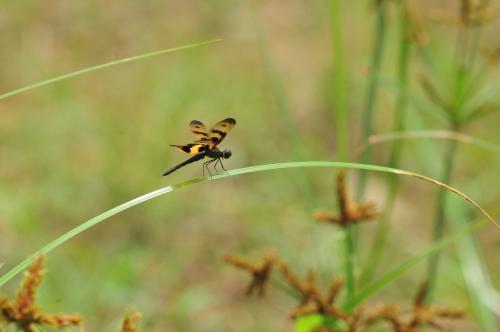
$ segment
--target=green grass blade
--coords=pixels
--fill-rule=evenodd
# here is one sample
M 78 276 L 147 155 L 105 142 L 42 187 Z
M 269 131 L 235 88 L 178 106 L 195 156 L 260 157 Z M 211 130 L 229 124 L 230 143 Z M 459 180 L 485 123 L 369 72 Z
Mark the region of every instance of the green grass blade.
M 387 5 L 384 1 L 377 0 L 376 3 L 376 18 L 374 32 L 374 41 L 373 50 L 371 55 L 370 74 L 368 81 L 368 85 L 365 98 L 363 110 L 362 125 L 363 130 L 362 135 L 362 139 L 365 140 L 373 134 L 373 123 L 378 95 L 378 89 L 380 84 L 379 79 L 379 74 L 381 71 L 383 50 L 386 37 Z M 366 185 L 366 173 L 361 172 L 358 180 L 356 197 L 359 199 L 363 198 Z M 363 154 L 361 159 L 364 164 L 370 160 L 370 151 L 368 148 Z
M 466 236 L 478 228 L 485 225 L 487 221 L 483 220 L 463 228 L 461 230 L 457 231 L 452 234 L 442 238 L 423 249 L 413 256 L 409 258 L 385 274 L 376 281 L 360 289 L 353 298 L 347 300 L 345 307 L 347 310 L 351 310 L 359 305 L 364 301 L 368 299 L 408 271 L 430 255 L 433 254 L 462 237 Z
M 346 66 L 342 36 L 342 0 L 330 0 L 331 41 L 333 46 L 332 59 L 333 100 L 336 122 L 335 130 L 337 143 L 336 146 L 337 154 L 339 159 L 345 161 L 349 160 L 348 151 L 349 141 L 347 97 L 346 90 Z
M 400 89 L 396 101 L 393 112 L 394 118 L 393 128 L 395 132 L 403 133 L 408 129 L 406 127 L 408 106 L 408 93 L 409 87 L 408 82 L 410 66 L 410 57 L 412 46 L 411 36 L 410 15 L 408 5 L 406 1 L 398 1 L 398 8 L 399 30 L 399 45 L 397 67 L 397 81 Z M 387 181 L 386 202 L 383 210 L 384 214 L 379 218 L 374 236 L 368 257 L 361 271 L 360 278 L 361 283 L 369 279 L 375 272 L 383 253 L 386 244 L 393 212 L 395 200 L 399 189 L 399 184 L 398 177 L 389 174 Z M 389 155 L 389 166 L 398 168 L 404 149 L 402 141 L 397 140 L 392 143 Z
M 335 123 L 337 159 L 344 161 L 349 161 L 348 148 L 348 141 L 349 137 L 348 128 L 348 116 L 346 86 L 346 68 L 342 38 L 342 0 L 330 0 L 331 39 L 333 48 L 332 57 L 332 68 L 331 72 L 333 85 L 331 102 L 334 107 Z M 355 288 L 356 250 L 356 237 L 355 226 L 349 225 L 345 230 L 345 268 L 346 288 L 348 293 L 353 293 Z
M 232 170 L 209 177 L 199 177 L 159 189 L 136 198 L 113 208 L 77 226 L 40 249 L 14 267 L 0 278 L 0 287 L 26 268 L 31 262 L 33 256 L 42 253 L 46 254 L 82 232 L 111 217 L 129 208 L 159 196 L 187 186 L 212 180 L 220 179 L 231 176 L 273 170 L 297 168 L 326 167 L 332 168 L 354 169 L 390 173 L 413 177 L 430 182 L 443 188 L 460 196 L 474 206 L 495 225 L 500 229 L 500 225 L 480 206 L 468 196 L 456 189 L 431 178 L 419 174 L 397 169 L 386 167 L 373 165 L 341 162 L 319 161 L 306 161 L 302 162 L 292 162 L 271 164 L 254 166 Z
M 456 243 L 458 257 L 458 261 L 464 280 L 473 315 L 479 327 L 482 332 L 492 332 L 497 331 L 494 312 L 489 307 L 490 304 L 495 302 L 494 293 L 494 287 L 492 286 L 488 270 L 485 266 L 483 257 L 477 245 L 475 238 L 473 236 L 460 238 Z M 455 197 L 448 196 L 445 205 L 446 213 L 449 217 L 449 225 L 452 230 L 460 229 L 468 224 L 467 217 L 467 210 L 460 200 Z
M 33 257 L 34 257 L 41 253 L 47 253 L 51 251 L 77 235 L 103 221 L 127 209 L 151 199 L 164 194 L 168 193 L 172 191 L 194 183 L 204 182 L 210 180 L 207 178 L 196 178 L 172 186 L 168 186 L 146 194 L 124 203 L 113 208 L 85 222 L 65 233 L 37 251 L 32 255 L 24 260 L 9 271 L 0 278 L 0 287 L 31 264 Z
M 196 43 L 181 46 L 177 47 L 159 50 L 121 59 L 98 65 L 86 68 L 65 74 L 58 76 L 33 84 L 17 89 L 1 94 L 0 95 L 0 100 L 25 92 L 60 81 L 84 74 L 117 65 L 134 61 L 140 60 L 151 57 L 174 52 L 193 48 L 217 42 L 222 41 L 222 39 L 215 39 L 212 40 Z
M 470 144 L 500 156 L 500 145 L 493 143 L 487 141 L 479 138 L 454 131 L 440 130 L 416 130 L 418 131 L 396 132 L 391 132 L 374 135 L 368 138 L 367 142 L 358 148 L 356 154 L 358 157 L 365 148 L 369 145 L 373 145 L 390 142 L 396 140 L 420 139 L 424 138 L 431 139 L 454 140 L 464 144 Z

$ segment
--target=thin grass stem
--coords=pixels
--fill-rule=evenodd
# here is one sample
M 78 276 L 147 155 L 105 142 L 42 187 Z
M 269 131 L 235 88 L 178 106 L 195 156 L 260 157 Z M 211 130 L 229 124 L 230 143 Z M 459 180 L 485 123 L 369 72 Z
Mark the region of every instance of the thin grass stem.
M 411 45 L 408 12 L 405 1 L 399 1 L 399 21 L 400 29 L 397 73 L 399 89 L 394 111 L 394 132 L 401 133 L 405 131 L 406 110 L 408 105 L 408 82 L 409 60 Z M 392 216 L 392 212 L 399 185 L 398 177 L 389 174 L 387 178 L 388 184 L 388 191 L 383 215 L 378 222 L 376 233 L 364 268 L 361 274 L 360 280 L 365 281 L 372 276 L 381 259 L 388 234 L 390 228 L 389 223 Z M 389 165 L 391 167 L 398 168 L 400 161 L 403 148 L 403 141 L 397 140 L 392 144 L 392 148 L 390 152 Z
M 422 130 L 420 131 L 391 132 L 374 135 L 370 137 L 367 142 L 356 149 L 355 156 L 361 155 L 362 151 L 370 145 L 376 145 L 389 142 L 396 140 L 409 140 L 430 139 L 434 139 L 456 141 L 459 143 L 466 145 L 471 145 L 500 156 L 500 145 L 469 135 L 459 132 L 443 130 Z
M 438 242 L 443 236 L 446 217 L 445 206 L 446 192 L 442 190 L 439 190 L 437 201 L 436 213 L 435 213 L 433 233 L 433 242 Z M 428 303 L 432 302 L 432 298 L 435 290 L 440 258 L 440 253 L 436 253 L 429 257 L 426 279 L 428 283 L 425 300 Z M 445 165 L 443 174 L 440 179 L 441 182 L 449 183 L 452 177 L 455 155 L 457 148 L 457 141 L 451 141 L 444 159 Z
M 386 10 L 385 1 L 381 0 L 376 0 L 376 7 L 375 36 L 373 51 L 371 58 L 370 76 L 369 76 L 367 92 L 365 99 L 362 129 L 363 127 L 363 135 L 362 140 L 365 141 L 373 132 L 373 123 L 374 111 L 377 100 L 377 93 L 379 82 L 378 76 L 381 69 L 381 64 L 386 32 Z M 356 195 L 359 201 L 363 199 L 366 187 L 367 175 L 365 172 L 360 172 L 357 185 Z M 357 225 L 350 225 L 348 234 L 353 237 L 353 259 L 356 259 L 358 235 L 359 231 Z M 364 152 L 361 159 L 364 164 L 369 161 L 371 152 L 369 147 Z
M 333 77 L 334 110 L 336 121 L 335 131 L 336 133 L 336 150 L 339 161 L 346 161 L 349 159 L 348 150 L 348 115 L 346 89 L 346 67 L 342 37 L 342 0 L 331 0 L 331 29 L 333 53 L 332 51 Z
M 58 76 L 33 84 L 17 89 L 1 94 L 0 95 L 0 100 L 47 85 L 74 77 L 107 68 L 113 66 L 143 59 L 168 53 L 189 49 L 222 41 L 222 39 L 215 39 L 213 40 L 180 46 L 146 53 L 135 56 L 125 58 L 94 66 L 75 71 Z
M 363 135 L 362 140 L 365 141 L 373 132 L 373 124 L 374 112 L 378 96 L 377 92 L 379 83 L 378 75 L 381 69 L 382 57 L 384 47 L 386 32 L 386 8 L 385 1 L 381 0 L 377 0 L 376 5 L 375 37 L 373 51 L 371 57 L 371 62 L 370 73 L 364 107 L 362 129 L 363 127 Z M 363 199 L 366 183 L 366 172 L 360 172 L 357 188 L 357 195 L 358 199 Z M 370 160 L 371 152 L 369 148 L 363 153 L 361 160 L 364 164 Z
M 342 0 L 331 0 L 331 25 L 332 45 L 333 49 L 332 56 L 333 78 L 334 110 L 336 121 L 336 147 L 338 159 L 345 162 L 349 159 L 348 150 L 348 113 L 346 105 L 347 101 L 345 85 L 346 84 L 345 73 L 345 68 L 344 51 L 342 40 Z M 345 227 L 344 252 L 344 272 L 346 280 L 346 288 L 348 296 L 353 296 L 355 288 L 356 251 L 355 240 L 355 234 L 352 225 Z

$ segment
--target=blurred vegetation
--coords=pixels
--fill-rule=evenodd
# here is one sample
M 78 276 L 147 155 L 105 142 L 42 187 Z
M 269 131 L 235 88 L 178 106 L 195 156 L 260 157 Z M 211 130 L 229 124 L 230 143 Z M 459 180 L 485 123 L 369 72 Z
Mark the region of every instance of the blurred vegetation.
M 185 158 L 167 145 L 189 143 L 188 122 L 195 118 L 209 125 L 227 117 L 235 117 L 237 125 L 221 145 L 232 149 L 233 157 L 225 162 L 226 169 L 285 161 L 326 160 L 360 161 L 413 171 L 450 183 L 475 199 L 498 219 L 499 155 L 462 142 L 424 138 L 373 146 L 361 160 L 356 152 L 371 134 L 412 130 L 453 130 L 500 145 L 498 28 L 500 23 L 494 20 L 500 1 L 294 1 L 160 0 L 107 2 L 27 0 L 4 2 L 0 22 L 4 45 L 0 53 L 0 94 L 71 71 L 151 51 L 219 38 L 221 42 L 142 60 L 83 75 L 0 100 L 0 264 L 0 275 L 54 238 L 107 209 L 155 189 L 201 175 L 201 165 L 191 165 L 163 179 L 159 174 Z M 142 313 L 141 331 L 291 331 L 295 325 L 288 315 L 293 305 L 288 294 L 270 286 L 264 300 L 243 297 L 245 278 L 222 261 L 226 252 L 256 260 L 272 247 L 300 276 L 314 268 L 319 284 L 329 285 L 334 277 L 351 272 L 359 286 L 379 276 L 450 230 L 458 230 L 480 217 L 469 205 L 440 193 L 437 187 L 413 179 L 366 173 L 366 182 L 354 172 L 349 173 L 348 185 L 361 184 L 360 194 L 383 210 L 382 220 L 346 230 L 313 223 L 311 213 L 320 210 L 337 210 L 336 175 L 330 168 L 281 170 L 240 176 L 194 185 L 126 211 L 76 237 L 49 256 L 44 284 L 38 291 L 40 307 L 49 312 L 79 312 L 85 319 L 86 331 L 118 331 L 124 308 L 135 307 Z M 500 267 L 498 263 L 499 233 L 490 224 L 441 252 L 432 298 L 438 305 L 464 308 L 468 319 L 451 323 L 453 331 L 493 331 L 500 326 Z M 368 303 L 410 303 L 432 267 L 421 264 L 394 281 Z M 10 281 L 2 290 L 13 294 L 18 283 Z M 345 250 L 352 252 L 352 261 L 345 265 Z

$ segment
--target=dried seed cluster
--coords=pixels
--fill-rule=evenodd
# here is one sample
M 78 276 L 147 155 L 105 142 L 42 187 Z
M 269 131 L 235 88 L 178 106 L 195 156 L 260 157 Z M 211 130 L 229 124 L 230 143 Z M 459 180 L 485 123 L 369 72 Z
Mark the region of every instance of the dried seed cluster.
M 265 296 L 265 287 L 269 277 L 272 268 L 276 261 L 276 256 L 274 251 L 268 251 L 268 252 L 261 262 L 249 262 L 243 259 L 227 254 L 224 258 L 226 262 L 232 265 L 251 273 L 252 277 L 251 281 L 246 291 L 246 295 L 251 295 L 255 290 L 260 297 Z
M 35 259 L 29 268 L 25 273 L 25 277 L 13 304 L 7 297 L 0 300 L 0 322 L 7 324 L 13 324 L 20 330 L 24 332 L 33 332 L 37 331 L 36 326 L 49 326 L 57 329 L 61 329 L 70 326 L 80 325 L 82 320 L 80 316 L 75 314 L 70 315 L 66 314 L 47 314 L 43 313 L 40 307 L 35 303 L 37 290 L 42 281 L 44 272 L 43 268 L 45 261 L 45 257 L 42 255 Z
M 251 274 L 252 280 L 245 294 L 250 296 L 255 288 L 259 295 L 263 297 L 265 286 L 270 278 L 270 273 L 274 264 L 278 264 L 283 280 L 299 294 L 299 304 L 290 311 L 290 318 L 295 319 L 304 315 L 316 314 L 342 321 L 345 328 L 337 330 L 326 327 L 321 327 L 316 332 L 341 331 L 355 332 L 382 322 L 388 322 L 394 332 L 414 332 L 426 330 L 444 330 L 439 320 L 446 319 L 460 319 L 464 317 L 464 312 L 449 308 L 435 308 L 425 305 L 424 299 L 427 288 L 427 283 L 422 284 L 414 300 L 409 315 L 407 310 L 400 310 L 393 304 L 384 305 L 369 312 L 361 307 L 351 313 L 344 310 L 335 303 L 343 286 L 343 281 L 339 278 L 335 278 L 326 292 L 322 292 L 317 283 L 314 270 L 310 270 L 303 281 L 292 271 L 287 263 L 277 257 L 274 251 L 270 251 L 259 263 L 251 262 L 229 255 L 225 255 L 226 262 Z
M 138 312 L 131 312 L 133 313 L 128 313 L 126 314 L 120 331 L 123 332 L 134 332 L 138 331 L 138 322 L 142 319 L 142 315 Z
M 42 310 L 35 302 L 38 288 L 42 282 L 44 273 L 45 255 L 40 255 L 33 260 L 33 262 L 24 274 L 25 276 L 14 302 L 5 297 L 0 298 L 0 331 L 3 331 L 3 327 L 7 325 L 13 325 L 19 330 L 23 332 L 33 332 L 40 331 L 42 326 L 46 327 L 50 327 L 61 330 L 73 326 L 80 326 L 80 332 L 85 332 L 82 326 L 82 317 L 77 314 L 46 314 Z M 141 317 L 140 313 L 136 312 L 125 316 L 120 332 L 134 332 L 138 331 L 137 324 Z
M 317 212 L 313 214 L 313 218 L 317 221 L 340 225 L 344 227 L 351 224 L 374 220 L 380 216 L 374 203 L 369 202 L 363 203 L 357 203 L 351 200 L 348 194 L 348 191 L 346 183 L 346 175 L 344 171 L 340 171 L 337 175 L 337 198 L 339 210 L 339 213 L 325 212 Z

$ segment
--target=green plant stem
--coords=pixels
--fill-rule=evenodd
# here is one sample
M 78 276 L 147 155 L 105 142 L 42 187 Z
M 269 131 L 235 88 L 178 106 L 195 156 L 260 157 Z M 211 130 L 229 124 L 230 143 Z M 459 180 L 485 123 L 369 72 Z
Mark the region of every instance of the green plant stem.
M 345 229 L 345 260 L 346 292 L 347 296 L 354 296 L 355 292 L 355 275 L 356 261 L 355 230 L 352 225 L 348 225 Z
M 405 1 L 399 1 L 399 14 L 400 36 L 397 71 L 399 90 L 394 112 L 394 133 L 401 133 L 405 131 L 405 127 L 406 111 L 407 107 L 409 59 L 411 45 L 410 34 L 410 29 Z M 398 191 L 399 183 L 398 178 L 388 174 L 388 191 L 383 215 L 378 222 L 378 225 L 367 262 L 361 274 L 360 280 L 365 281 L 373 275 L 382 255 L 390 227 L 389 225 L 396 196 Z M 397 140 L 392 144 L 392 148 L 390 153 L 389 166 L 397 168 L 399 166 L 403 145 L 403 141 Z
M 377 98 L 377 89 L 379 82 L 378 76 L 380 71 L 384 42 L 386 33 L 386 24 L 385 1 L 381 0 L 377 0 L 376 9 L 375 38 L 371 63 L 370 74 L 365 102 L 363 118 L 363 134 L 362 141 L 366 141 L 373 131 L 373 124 L 374 110 Z M 367 174 L 360 171 L 357 185 L 356 196 L 358 200 L 362 200 L 365 192 Z M 358 226 L 354 224 L 349 226 L 349 236 L 352 236 L 353 254 L 352 259 L 356 260 L 357 245 L 359 234 Z M 367 147 L 361 158 L 362 162 L 366 163 L 370 160 L 371 150 Z
M 435 212 L 433 235 L 433 242 L 439 241 L 443 236 L 446 216 L 445 215 L 445 206 L 446 192 L 442 190 L 439 190 L 437 201 L 436 214 Z M 432 302 L 433 295 L 435 288 L 440 257 L 440 253 L 435 253 L 434 255 L 430 256 L 428 264 L 426 281 L 427 279 L 428 285 L 425 300 L 428 303 Z M 443 173 L 440 179 L 441 182 L 450 183 L 452 176 L 455 156 L 457 148 L 457 142 L 452 140 L 449 144 L 444 160 L 445 164 Z
M 467 97 L 468 70 L 467 63 L 467 52 L 475 52 L 468 49 L 470 31 L 468 26 L 465 25 L 459 28 L 455 45 L 455 56 L 454 60 L 455 66 L 455 75 L 453 84 L 452 97 L 448 110 L 450 123 L 453 131 L 459 132 L 460 126 L 464 124 L 461 122 L 461 113 Z M 437 199 L 437 204 L 434 221 L 433 236 L 433 241 L 437 242 L 443 237 L 444 229 L 446 222 L 446 193 L 440 190 Z M 436 286 L 440 258 L 440 254 L 436 253 L 429 258 L 426 278 L 428 285 L 424 300 L 428 304 L 432 302 Z M 452 176 L 455 156 L 458 145 L 456 141 L 451 141 L 444 157 L 444 166 L 443 173 L 439 180 L 450 183 Z
M 406 12 L 404 1 L 400 1 L 400 45 L 398 59 L 398 84 L 400 88 L 394 112 L 395 121 L 394 122 L 394 131 L 399 133 L 405 131 L 406 112 L 408 103 L 408 82 L 409 58 L 411 45 L 410 36 L 410 29 Z M 389 164 L 392 167 L 398 167 L 403 149 L 403 141 L 395 141 L 392 147 Z M 396 188 L 398 184 L 396 178 L 390 175 L 391 183 L 391 188 Z
M 381 0 L 377 0 L 376 9 L 375 38 L 373 49 L 369 79 L 363 114 L 363 134 L 362 141 L 365 141 L 373 132 L 373 123 L 374 111 L 377 99 L 377 89 L 379 82 L 378 77 L 380 70 L 386 31 L 386 16 L 385 1 Z M 362 199 L 364 195 L 366 180 L 366 172 L 360 172 L 357 188 L 357 198 Z M 365 163 L 369 161 L 371 152 L 369 147 L 362 155 L 361 162 Z
M 347 101 L 345 84 L 346 84 L 346 68 L 342 38 L 342 29 L 341 12 L 342 0 L 331 0 L 331 23 L 333 55 L 332 61 L 333 65 L 333 76 L 334 108 L 336 123 L 336 147 L 338 159 L 341 161 L 346 161 L 349 159 L 348 152 L 348 111 L 346 105 Z
M 349 159 L 348 152 L 348 113 L 346 105 L 345 78 L 345 64 L 342 40 L 342 27 L 341 14 L 342 0 L 331 0 L 331 18 L 332 44 L 333 50 L 332 57 L 333 69 L 332 73 L 333 77 L 334 106 L 336 129 L 336 147 L 338 159 L 345 162 Z M 350 224 L 345 229 L 344 271 L 346 280 L 346 290 L 348 296 L 353 296 L 355 289 L 356 250 L 355 241 L 355 231 Z

